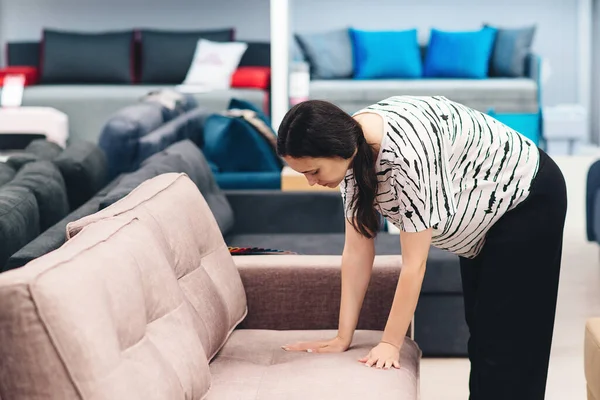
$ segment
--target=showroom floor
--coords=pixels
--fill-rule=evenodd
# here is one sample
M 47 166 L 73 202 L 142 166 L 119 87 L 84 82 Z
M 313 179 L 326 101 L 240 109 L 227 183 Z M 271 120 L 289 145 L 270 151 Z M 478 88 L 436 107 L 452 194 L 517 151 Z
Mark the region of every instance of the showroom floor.
M 557 316 L 547 390 L 546 400 L 586 400 L 585 378 L 583 372 L 583 337 L 585 321 L 590 316 L 600 316 L 600 247 L 587 242 L 585 238 L 585 214 L 584 210 L 586 174 L 590 164 L 595 160 L 600 158 L 599 156 L 556 157 L 555 159 L 563 171 L 567 182 L 569 194 L 569 206 L 565 231 L 564 252 L 558 303 Z M 469 362 L 464 359 L 424 359 L 422 363 L 421 376 L 421 400 L 468 400 L 468 384 Z

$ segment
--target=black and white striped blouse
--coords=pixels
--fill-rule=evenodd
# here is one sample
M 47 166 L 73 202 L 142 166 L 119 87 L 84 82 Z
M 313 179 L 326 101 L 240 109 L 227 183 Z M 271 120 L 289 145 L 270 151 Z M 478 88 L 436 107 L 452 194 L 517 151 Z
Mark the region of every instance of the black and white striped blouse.
M 377 159 L 377 168 L 379 184 L 376 205 L 385 218 L 403 231 L 418 232 L 433 227 L 433 245 L 467 258 L 474 258 L 483 246 L 486 233 L 499 218 L 526 198 L 539 165 L 539 151 L 533 142 L 490 116 L 442 97 L 395 96 L 365 108 L 354 115 L 366 112 L 379 114 L 384 120 L 385 132 Z M 347 214 L 352 215 L 347 205 L 356 188 L 351 168 L 340 186 Z

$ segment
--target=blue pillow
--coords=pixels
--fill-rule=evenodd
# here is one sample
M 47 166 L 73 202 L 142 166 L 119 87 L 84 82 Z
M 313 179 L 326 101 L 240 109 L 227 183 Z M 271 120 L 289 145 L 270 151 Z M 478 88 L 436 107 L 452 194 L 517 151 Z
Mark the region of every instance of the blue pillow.
M 354 64 L 354 79 L 412 78 L 420 78 L 422 74 L 422 62 L 416 29 L 400 31 L 370 31 L 350 29 L 353 44 Z
M 296 34 L 295 38 L 306 59 L 310 65 L 312 78 L 317 79 L 339 79 L 352 77 L 353 73 L 353 64 L 352 43 L 348 29 L 347 28 L 322 32 L 306 34 Z
M 449 78 L 465 78 L 482 79 L 488 77 L 489 64 L 493 49 L 497 30 L 490 27 L 486 27 L 477 31 L 449 32 L 432 29 L 426 56 L 424 76 L 428 77 Z
M 251 124 L 242 118 L 233 117 L 219 114 L 213 114 L 207 118 L 204 127 L 204 146 L 202 150 L 209 163 L 214 165 L 221 172 L 276 172 L 281 171 L 282 167 L 281 161 L 270 144 L 255 129 Z

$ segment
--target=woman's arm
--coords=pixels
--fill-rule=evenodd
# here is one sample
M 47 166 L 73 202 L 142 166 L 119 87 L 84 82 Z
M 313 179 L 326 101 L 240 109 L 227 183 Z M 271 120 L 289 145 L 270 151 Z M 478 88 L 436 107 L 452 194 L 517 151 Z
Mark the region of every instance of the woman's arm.
M 375 256 L 374 240 L 366 238 L 359 234 L 350 223 L 346 220 L 345 235 L 345 242 L 342 257 L 341 276 L 342 276 L 341 299 L 338 336 L 349 345 L 351 342 L 355 331 L 365 295 L 367 290 L 371 275 Z
M 426 263 L 431 243 L 432 234 L 430 229 L 421 232 L 413 233 L 400 232 L 400 238 L 402 253 L 402 268 L 392 306 L 382 339 L 382 342 L 388 343 L 400 348 L 413 317 L 419 297 L 426 267 Z

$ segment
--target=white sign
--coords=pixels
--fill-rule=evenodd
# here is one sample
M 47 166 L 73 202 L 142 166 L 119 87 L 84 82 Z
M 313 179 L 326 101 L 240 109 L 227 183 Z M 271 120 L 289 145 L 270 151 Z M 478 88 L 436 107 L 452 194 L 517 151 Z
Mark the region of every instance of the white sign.
M 3 107 L 17 107 L 21 106 L 22 102 L 23 95 L 25 82 L 25 75 L 7 75 L 4 79 L 4 83 L 2 89 L 2 93 L 0 101 L 0 105 Z

